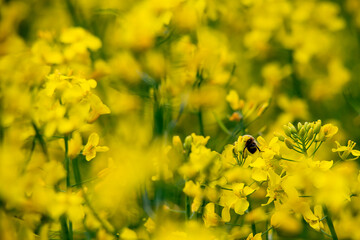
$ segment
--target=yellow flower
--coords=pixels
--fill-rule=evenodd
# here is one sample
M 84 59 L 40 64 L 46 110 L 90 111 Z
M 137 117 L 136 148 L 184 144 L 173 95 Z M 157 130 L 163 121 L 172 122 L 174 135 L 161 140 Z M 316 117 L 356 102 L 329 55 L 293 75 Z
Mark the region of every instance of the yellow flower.
M 324 141 L 324 140 L 333 136 L 338 132 L 338 128 L 335 126 L 331 124 L 325 124 L 325 125 L 321 127 L 320 131 L 319 136 L 320 141 Z
M 249 207 L 249 203 L 247 200 L 247 196 L 253 193 L 256 190 L 247 186 L 246 187 L 244 183 L 237 183 L 233 185 L 233 191 L 229 191 L 227 190 L 223 192 L 220 198 L 220 202 L 219 204 L 224 207 L 222 211 L 222 219 L 225 223 L 230 221 L 230 208 L 233 208 L 236 213 L 240 215 L 243 215 L 248 208 Z
M 74 158 L 80 153 L 82 145 L 82 141 L 81 136 L 79 132 L 73 132 L 72 135 L 72 139 L 70 139 L 68 143 L 69 147 L 68 153 L 69 157 L 73 159 Z
M 89 123 L 91 123 L 95 121 L 99 116 L 104 114 L 108 114 L 111 112 L 109 108 L 104 104 L 103 104 L 101 100 L 97 95 L 93 94 L 89 94 L 88 98 L 90 105 L 91 109 L 90 116 L 88 120 Z
M 209 203 L 205 206 L 204 211 L 203 218 L 205 226 L 208 227 L 210 227 L 217 226 L 220 218 L 215 212 L 215 204 L 213 203 Z
M 244 105 L 244 101 L 239 99 L 239 97 L 236 91 L 232 89 L 226 97 L 227 102 L 231 105 L 230 106 L 233 110 L 237 110 L 242 109 L 242 108 Z
M 321 221 L 323 218 L 323 213 L 322 208 L 320 205 L 316 205 L 314 208 L 314 214 L 311 210 L 310 207 L 307 207 L 303 213 L 303 216 L 306 222 L 308 222 L 311 227 L 316 230 L 319 231 L 325 227 Z
M 95 158 L 96 154 L 96 152 L 105 152 L 109 150 L 110 149 L 106 146 L 98 146 L 99 141 L 99 137 L 97 133 L 92 133 L 89 137 L 88 141 L 83 150 L 82 154 L 85 156 L 86 156 L 86 160 L 89 161 L 94 158 Z
M 356 160 L 360 155 L 360 151 L 356 150 L 353 150 L 356 144 L 354 141 L 349 140 L 347 146 L 341 146 L 338 141 L 335 141 L 337 146 L 337 148 L 333 148 L 332 151 L 334 152 L 338 152 L 338 154 L 342 160 Z M 353 158 L 348 158 L 348 157 L 351 154 L 356 157 Z M 342 154 L 339 153 L 343 152 L 342 153 Z
M 261 235 L 263 234 L 261 233 L 257 233 L 254 237 L 253 233 L 250 233 L 247 238 L 246 240 L 261 240 L 262 239 Z

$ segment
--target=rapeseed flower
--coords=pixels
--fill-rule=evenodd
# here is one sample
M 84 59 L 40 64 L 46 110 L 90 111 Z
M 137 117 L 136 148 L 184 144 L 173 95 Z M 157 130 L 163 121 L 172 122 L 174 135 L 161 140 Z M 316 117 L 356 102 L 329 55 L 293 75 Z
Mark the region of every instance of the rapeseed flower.
M 32 7 L 32 1 L 2 1 L 0 14 L 0 239 L 27 239 L 42 238 L 81 239 L 86 238 L 109 239 L 261 239 L 306 238 L 360 239 L 359 212 L 360 178 L 358 160 L 360 153 L 351 140 L 344 147 L 340 143 L 349 139 L 358 139 L 359 133 L 358 83 L 356 65 L 358 51 L 356 31 L 360 29 L 360 4 L 358 0 L 336 1 L 255 1 L 174 0 L 112 1 L 50 1 Z M 100 147 L 100 132 L 105 146 Z
M 345 161 L 346 160 L 354 160 L 358 159 L 360 155 L 360 151 L 358 150 L 353 149 L 355 146 L 357 144 L 353 141 L 349 140 L 347 146 L 341 146 L 339 142 L 337 141 L 335 141 L 337 148 L 333 148 L 332 150 L 333 152 L 337 152 L 340 158 Z M 348 158 L 350 154 L 355 157 L 352 158 Z
M 87 144 L 84 147 L 82 151 L 82 153 L 86 158 L 87 161 L 89 161 L 94 158 L 96 157 L 96 153 L 99 152 L 104 152 L 109 151 L 109 148 L 106 146 L 98 146 L 99 142 L 100 139 L 98 134 L 97 133 L 93 133 L 89 136 Z

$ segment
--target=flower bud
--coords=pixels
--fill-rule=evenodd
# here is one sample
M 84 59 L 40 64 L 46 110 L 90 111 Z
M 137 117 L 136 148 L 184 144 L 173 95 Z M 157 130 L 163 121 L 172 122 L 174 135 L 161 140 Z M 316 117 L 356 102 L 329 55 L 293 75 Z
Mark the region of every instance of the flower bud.
M 284 142 L 289 149 L 293 149 L 294 147 L 293 148 L 293 144 L 287 137 L 284 141 Z
M 279 133 L 275 132 L 274 134 L 279 140 L 283 142 L 285 139 L 285 137 Z
M 321 120 L 318 120 L 315 124 L 314 129 L 314 133 L 317 134 L 320 132 L 321 124 Z
M 300 123 L 302 122 L 298 122 L 297 127 L 298 131 L 304 126 Z
M 310 128 L 310 131 L 309 129 L 307 139 L 310 140 L 312 139 L 314 135 L 314 131 L 313 128 Z
M 325 141 L 325 136 L 324 129 L 322 128 L 320 128 L 320 130 L 316 138 L 316 141 L 322 141 L 320 142 Z
M 190 150 L 192 142 L 192 140 L 193 140 L 191 135 L 190 135 L 186 137 L 184 143 L 184 149 L 186 150 Z
M 299 134 L 300 138 L 304 138 L 305 134 L 306 130 L 305 132 L 305 127 L 304 126 L 300 129 Z
M 291 128 L 286 125 L 284 125 L 283 128 L 285 134 L 290 137 L 291 135 Z
M 291 133 L 296 133 L 297 131 L 295 127 L 292 123 L 289 122 L 288 125 L 291 131 Z
M 179 152 L 183 152 L 183 145 L 179 136 L 173 136 L 172 142 L 173 144 L 174 149 L 175 149 Z

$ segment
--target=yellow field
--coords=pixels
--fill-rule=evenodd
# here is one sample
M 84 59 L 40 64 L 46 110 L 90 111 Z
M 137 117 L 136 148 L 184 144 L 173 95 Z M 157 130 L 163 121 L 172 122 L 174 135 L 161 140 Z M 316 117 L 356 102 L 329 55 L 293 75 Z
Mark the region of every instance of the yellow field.
M 0 0 L 0 239 L 64 239 L 68 240 L 83 239 L 201 240 L 318 239 L 360 239 L 360 195 L 359 148 L 355 145 L 360 139 L 360 0 L 138 0 L 134 1 L 66 0 Z

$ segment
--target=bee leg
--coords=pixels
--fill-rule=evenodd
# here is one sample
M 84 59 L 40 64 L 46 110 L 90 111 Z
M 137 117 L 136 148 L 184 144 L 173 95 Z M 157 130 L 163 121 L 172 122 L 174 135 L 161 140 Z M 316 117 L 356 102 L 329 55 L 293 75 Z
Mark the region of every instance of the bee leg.
M 259 152 L 264 152 L 262 151 L 261 151 L 259 147 L 256 145 L 256 149 L 257 148 Z

